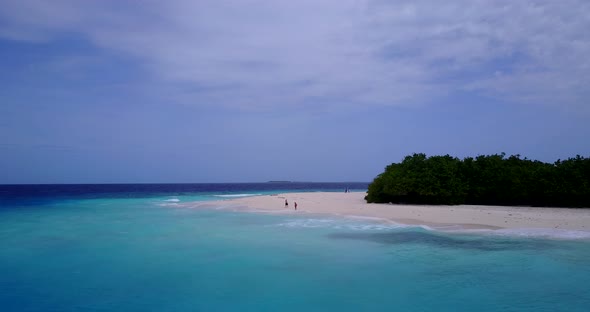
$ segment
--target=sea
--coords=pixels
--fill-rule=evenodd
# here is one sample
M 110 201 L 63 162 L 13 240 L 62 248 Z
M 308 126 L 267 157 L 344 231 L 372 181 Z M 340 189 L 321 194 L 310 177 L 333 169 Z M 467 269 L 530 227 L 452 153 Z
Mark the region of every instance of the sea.
M 378 222 L 373 220 L 293 213 L 275 214 L 249 212 L 233 209 L 229 198 L 290 192 L 343 191 L 366 191 L 368 183 L 243 183 L 239 184 L 125 184 L 85 185 L 0 185 L 0 311 L 398 311 L 590 311 L 590 238 L 577 236 L 523 235 L 436 231 L 427 227 Z

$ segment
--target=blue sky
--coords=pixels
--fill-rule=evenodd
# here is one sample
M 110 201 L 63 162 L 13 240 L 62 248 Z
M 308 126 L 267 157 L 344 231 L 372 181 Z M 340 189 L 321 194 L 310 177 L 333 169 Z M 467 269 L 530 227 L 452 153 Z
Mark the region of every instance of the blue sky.
M 590 18 L 590 1 L 398 1 L 360 0 L 318 1 L 22 1 L 2 1 L 0 13 L 0 183 L 235 182 L 261 182 L 271 180 L 326 181 L 370 181 L 388 164 L 415 152 L 463 157 L 503 152 L 551 162 L 578 154 L 590 157 Z

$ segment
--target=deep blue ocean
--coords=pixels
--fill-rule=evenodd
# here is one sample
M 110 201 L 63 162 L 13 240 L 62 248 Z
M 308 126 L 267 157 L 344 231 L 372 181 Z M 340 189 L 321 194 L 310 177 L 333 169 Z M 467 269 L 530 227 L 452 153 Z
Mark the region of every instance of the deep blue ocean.
M 590 241 L 437 232 L 418 227 L 384 224 L 366 220 L 299 214 L 263 214 L 209 206 L 203 202 L 233 197 L 284 192 L 366 190 L 368 183 L 256 183 L 248 184 L 35 185 L 0 186 L 0 311 L 590 311 Z

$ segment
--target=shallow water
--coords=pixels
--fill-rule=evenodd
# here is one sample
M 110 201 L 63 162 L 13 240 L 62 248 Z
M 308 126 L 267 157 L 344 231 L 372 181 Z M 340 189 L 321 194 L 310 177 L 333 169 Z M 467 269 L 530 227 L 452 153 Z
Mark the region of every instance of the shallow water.
M 365 220 L 301 215 L 274 215 L 201 208 L 190 209 L 180 205 L 186 199 L 169 196 L 143 198 L 102 198 L 53 201 L 42 206 L 31 205 L 0 210 L 0 310 L 6 311 L 368 311 L 588 311 L 590 295 L 586 288 L 590 283 L 590 243 L 586 240 L 561 240 L 437 232 L 418 227 L 404 227 Z

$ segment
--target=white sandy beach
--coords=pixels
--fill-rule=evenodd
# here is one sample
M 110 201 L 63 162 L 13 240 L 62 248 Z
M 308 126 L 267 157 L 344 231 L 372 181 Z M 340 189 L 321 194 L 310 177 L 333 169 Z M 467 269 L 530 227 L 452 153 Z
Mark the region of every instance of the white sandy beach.
M 499 229 L 532 228 L 590 231 L 590 209 L 548 208 L 515 207 L 501 206 L 479 206 L 469 205 L 447 206 L 405 205 L 381 204 L 367 204 L 364 199 L 365 193 L 361 192 L 344 193 L 328 192 L 311 192 L 307 193 L 291 193 L 257 196 L 233 199 L 227 201 L 231 206 L 260 211 L 274 212 L 330 214 L 386 219 L 398 223 L 406 224 L 427 225 L 440 228 L 459 225 L 463 229 Z M 289 203 L 288 209 L 284 204 L 286 198 Z M 294 211 L 294 202 L 298 204 L 297 211 Z

